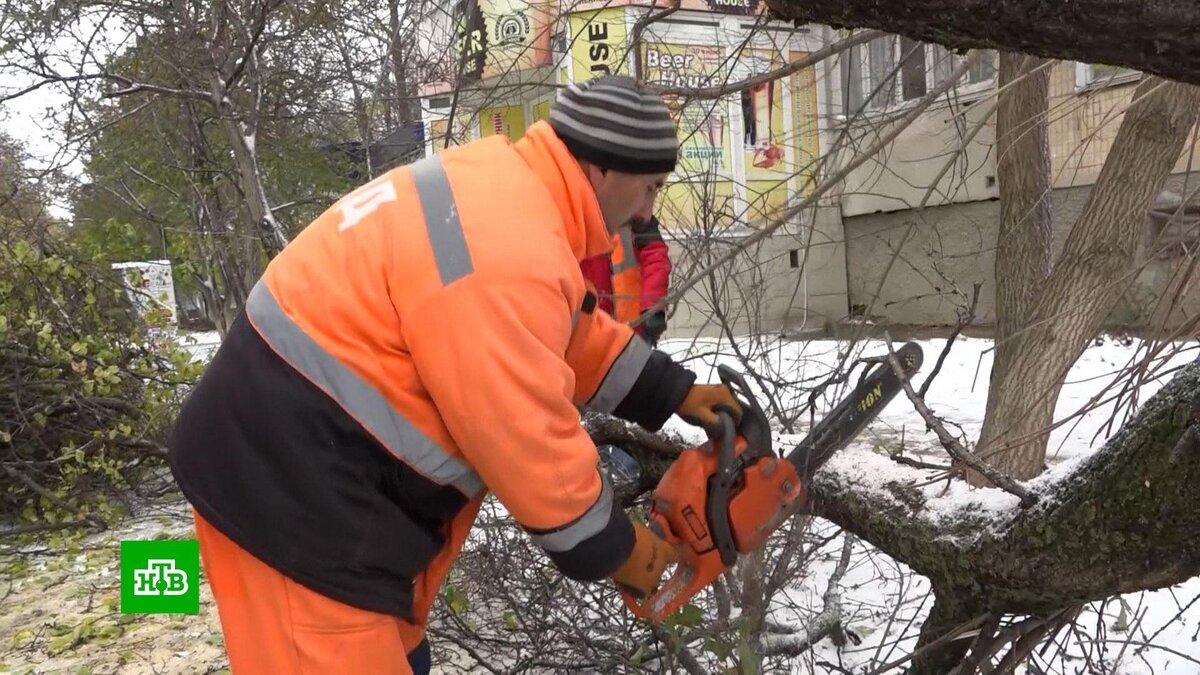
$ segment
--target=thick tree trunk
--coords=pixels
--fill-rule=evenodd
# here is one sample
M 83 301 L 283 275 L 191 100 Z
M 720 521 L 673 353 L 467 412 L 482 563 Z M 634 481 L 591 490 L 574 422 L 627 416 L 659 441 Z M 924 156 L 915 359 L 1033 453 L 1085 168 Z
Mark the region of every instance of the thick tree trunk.
M 1048 58 L 1124 66 L 1178 81 L 1200 84 L 1200 3 L 1165 0 L 1043 0 L 1035 3 L 1024 0 L 907 0 L 903 2 L 881 2 L 877 0 L 765 0 L 775 14 L 783 18 L 842 27 L 873 28 L 941 44 L 954 49 L 987 48 L 1028 53 Z
M 1040 285 L 1034 301 L 1017 321 L 1024 326 L 1006 338 L 1003 363 L 998 353 L 991 380 L 987 412 L 979 445 L 982 458 L 1016 479 L 1029 479 L 1043 471 L 1046 444 L 1062 381 L 1129 283 L 1137 244 L 1143 233 L 1146 210 L 1179 157 L 1200 109 L 1200 88 L 1149 78 L 1138 87 L 1099 177 L 1051 273 Z
M 1051 166 L 1047 120 L 1049 93 L 1050 69 L 1041 67 L 1046 61 L 1032 56 L 1002 51 L 999 56 L 999 86 L 1006 89 L 998 98 L 996 124 L 997 172 L 1000 199 L 1000 223 L 995 264 L 996 339 L 997 363 L 1002 363 L 1009 352 L 1009 339 L 1024 327 L 1037 293 L 1051 269 L 1052 256 L 1051 205 Z
M 1049 68 L 1038 68 L 1045 62 L 1035 57 L 1008 52 L 1000 52 L 999 85 L 1008 88 L 999 96 L 997 112 L 997 147 L 1001 218 L 997 241 L 995 266 L 996 344 L 993 373 L 1006 373 L 1014 359 L 1019 341 L 1014 340 L 1025 328 L 1038 292 L 1051 270 L 1052 252 L 1051 209 L 1051 168 L 1048 133 Z M 1031 429 L 1049 428 L 1054 410 L 1052 400 L 1031 407 L 1027 392 L 1004 389 L 1003 378 L 992 376 L 984 425 L 978 446 L 987 447 L 1007 430 L 1017 428 L 1027 421 Z M 1042 459 L 1036 442 L 1024 446 L 1030 457 L 1010 457 L 1009 466 L 1027 466 L 1029 476 L 1040 472 Z M 987 484 L 982 475 L 971 472 L 966 478 L 975 485 Z

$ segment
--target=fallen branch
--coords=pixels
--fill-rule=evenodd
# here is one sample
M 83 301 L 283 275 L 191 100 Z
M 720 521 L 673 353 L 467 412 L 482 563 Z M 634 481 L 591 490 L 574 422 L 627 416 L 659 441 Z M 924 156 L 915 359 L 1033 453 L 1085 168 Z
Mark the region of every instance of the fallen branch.
M 6 462 L 3 466 L 6 472 L 12 477 L 25 485 L 31 490 L 51 503 L 67 512 L 74 512 L 76 509 L 49 490 L 39 484 L 25 473 Z M 107 529 L 107 525 L 102 520 L 89 515 L 83 515 L 82 519 L 102 530 Z
M 890 335 L 884 332 L 885 342 L 888 346 L 888 360 L 901 382 L 907 396 L 924 420 L 929 428 L 935 432 L 940 442 L 954 460 L 958 461 L 983 475 L 996 486 L 1018 497 L 1024 506 L 1028 507 L 1035 504 L 1036 500 L 1022 485 L 985 463 L 968 450 L 952 435 L 947 431 L 943 423 L 928 407 L 923 398 L 914 391 L 892 348 Z
M 844 637 L 839 639 L 836 635 L 844 633 L 842 627 L 843 622 L 840 590 L 838 586 L 848 569 L 855 539 L 853 535 L 846 532 L 839 561 L 830 577 L 823 595 L 823 609 L 813 620 L 803 635 L 781 638 L 777 636 L 768 635 L 763 641 L 764 656 L 787 656 L 794 657 L 806 652 L 826 637 L 835 636 L 835 642 L 844 642 Z

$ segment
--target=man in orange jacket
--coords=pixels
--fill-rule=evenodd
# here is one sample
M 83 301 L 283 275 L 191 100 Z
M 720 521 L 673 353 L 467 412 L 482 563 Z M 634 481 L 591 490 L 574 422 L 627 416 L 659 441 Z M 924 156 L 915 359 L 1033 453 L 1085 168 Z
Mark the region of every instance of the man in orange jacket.
M 496 135 L 396 169 L 344 196 L 296 237 L 268 266 L 185 405 L 170 437 L 170 467 L 193 508 L 203 565 L 218 608 L 232 670 L 239 673 L 407 673 L 428 667 L 424 625 L 435 597 L 489 490 L 563 574 L 575 580 L 609 580 L 640 595 L 653 591 L 675 549 L 619 509 L 575 406 L 605 411 L 657 431 L 672 414 L 711 430 L 721 407 L 741 416 L 740 406 L 725 386 L 694 384 L 695 376 L 596 308 L 597 300 L 580 273 L 579 260 L 608 251 L 618 227 L 650 213 L 656 193 L 677 160 L 676 130 L 662 100 L 623 77 L 608 77 L 564 89 L 551 115 L 515 143 Z

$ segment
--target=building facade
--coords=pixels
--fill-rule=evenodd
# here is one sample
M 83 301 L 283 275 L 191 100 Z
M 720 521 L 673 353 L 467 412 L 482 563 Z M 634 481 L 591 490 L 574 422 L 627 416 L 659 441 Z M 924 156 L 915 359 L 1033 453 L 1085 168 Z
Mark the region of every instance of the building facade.
M 897 36 L 880 37 L 809 65 L 805 59 L 849 35 L 828 27 L 766 20 L 759 0 L 683 0 L 673 12 L 664 1 L 630 0 L 537 3 L 525 0 L 464 1 L 429 26 L 430 43 L 449 45 L 446 77 L 421 88 L 427 155 L 466 140 L 499 133 L 515 140 L 535 121 L 545 118 L 560 87 L 607 72 L 626 73 L 660 87 L 677 120 L 682 158 L 662 194 L 657 211 L 675 263 L 674 284 L 696 277 L 737 243 L 754 242 L 715 275 L 706 275 L 670 308 L 668 338 L 752 332 L 823 333 L 860 320 L 923 326 L 953 325 L 973 284 L 982 284 L 976 323 L 991 323 L 992 264 L 999 216 L 994 149 L 996 53 L 983 51 L 965 77 L 879 152 L 814 199 L 813 190 L 825 179 L 837 176 L 897 118 L 948 77 L 964 56 Z M 1101 66 L 1058 62 L 1053 67 L 1050 134 L 1054 169 L 1055 227 L 1059 244 L 1100 171 L 1138 74 Z M 1177 261 L 1157 260 L 1132 282 L 1126 305 L 1163 288 Z M 1127 308 L 1114 313 L 1115 323 L 1137 323 L 1147 318 Z M 1171 184 L 1183 189 L 1182 172 Z

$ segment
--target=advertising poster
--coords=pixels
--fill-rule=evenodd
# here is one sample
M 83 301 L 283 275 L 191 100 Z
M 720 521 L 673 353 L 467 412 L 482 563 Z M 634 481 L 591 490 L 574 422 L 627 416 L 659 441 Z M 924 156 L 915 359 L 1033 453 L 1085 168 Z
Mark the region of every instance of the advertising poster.
M 551 60 L 549 5 L 544 2 L 524 0 L 477 0 L 472 15 L 466 16 L 467 2 L 461 0 L 455 5 L 456 17 L 457 50 L 467 49 L 467 61 L 463 79 L 469 81 L 489 78 L 513 70 L 518 70 L 547 65 Z
M 790 173 L 785 157 L 785 126 L 783 99 L 791 78 L 785 78 L 756 85 L 742 92 L 741 97 L 744 136 L 742 143 L 746 180 L 781 179 Z M 749 50 L 736 61 L 732 76 L 735 81 L 763 74 L 783 66 L 783 57 L 778 52 L 763 50 Z
M 680 160 L 676 169 L 678 179 L 700 178 L 706 174 L 728 175 L 730 171 L 731 141 L 727 116 L 728 105 L 722 100 L 690 100 L 685 103 L 686 97 L 665 96 L 665 100 L 675 119 L 680 145 Z M 717 46 L 651 43 L 644 45 L 642 53 L 642 72 L 646 82 L 673 87 L 704 87 L 713 86 L 720 83 L 721 53 Z
M 574 79 L 580 82 L 605 74 L 626 72 L 625 57 L 627 53 L 624 8 L 609 8 L 593 11 L 575 13 L 570 16 L 570 49 Z
M 820 155 L 817 91 L 814 67 L 808 67 L 792 75 L 791 80 L 792 112 L 795 123 L 794 139 L 796 170 L 796 190 L 800 195 L 807 196 L 816 187 L 816 170 Z M 807 52 L 792 52 L 789 57 L 790 62 L 807 57 Z
M 519 105 L 512 106 L 501 106 L 479 110 L 479 134 L 480 138 L 496 134 L 503 135 L 514 141 L 521 137 L 525 131 L 525 124 L 523 106 Z

